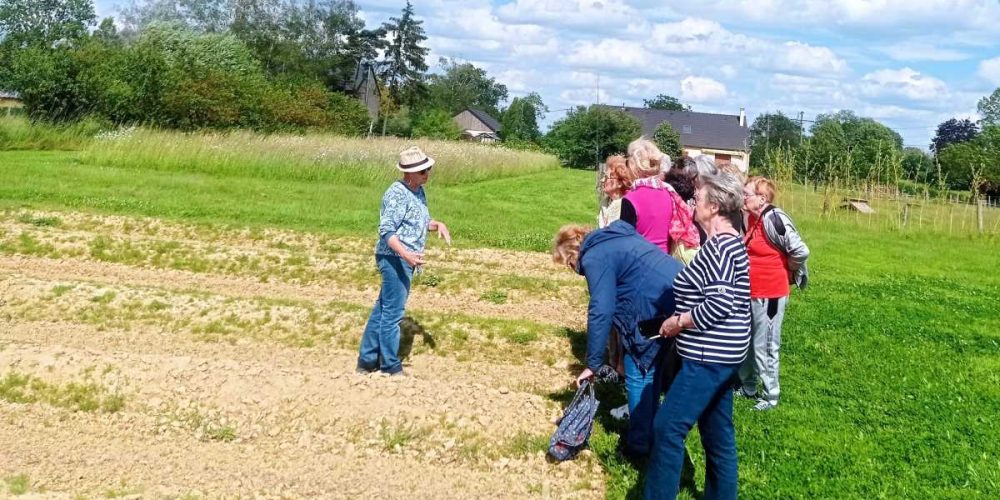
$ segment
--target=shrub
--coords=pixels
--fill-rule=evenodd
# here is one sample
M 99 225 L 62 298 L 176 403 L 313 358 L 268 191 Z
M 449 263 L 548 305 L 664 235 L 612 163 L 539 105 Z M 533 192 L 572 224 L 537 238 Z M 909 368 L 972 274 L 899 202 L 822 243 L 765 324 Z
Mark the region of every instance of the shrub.
M 462 131 L 446 110 L 434 109 L 425 112 L 414 122 L 412 133 L 414 137 L 422 137 L 436 139 L 455 140 L 460 138 Z
M 683 154 L 683 149 L 681 143 L 679 134 L 669 123 L 665 121 L 658 126 L 655 131 L 652 139 L 657 146 L 663 153 L 668 155 L 673 160 L 680 158 Z

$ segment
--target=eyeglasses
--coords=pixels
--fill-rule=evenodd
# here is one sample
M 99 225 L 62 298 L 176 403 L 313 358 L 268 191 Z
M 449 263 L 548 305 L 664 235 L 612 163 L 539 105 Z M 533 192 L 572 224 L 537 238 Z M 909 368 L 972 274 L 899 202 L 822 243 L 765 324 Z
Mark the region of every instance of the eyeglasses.
M 429 174 L 431 170 L 434 167 L 428 167 L 428 168 L 421 171 L 419 172 L 425 175 Z

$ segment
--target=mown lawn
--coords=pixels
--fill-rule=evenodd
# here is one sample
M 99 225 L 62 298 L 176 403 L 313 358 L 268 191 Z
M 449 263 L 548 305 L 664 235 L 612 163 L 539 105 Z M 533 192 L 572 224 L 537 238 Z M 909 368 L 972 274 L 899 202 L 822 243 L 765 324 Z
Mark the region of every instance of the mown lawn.
M 927 230 L 887 231 L 885 226 L 826 219 L 792 204 L 792 212 L 812 249 L 810 290 L 795 293 L 786 318 L 782 357 L 782 402 L 777 410 L 761 414 L 750 411 L 751 401 L 738 401 L 735 416 L 740 450 L 741 498 L 996 498 L 1000 496 L 1000 288 L 996 238 Z M 66 209 L 158 217 L 200 223 L 279 227 L 347 235 L 372 236 L 383 185 L 336 185 L 329 182 L 275 180 L 196 172 L 146 171 L 76 163 L 76 153 L 0 152 L 0 208 Z M 545 250 L 556 228 L 567 222 L 591 223 L 595 209 L 592 172 L 559 170 L 461 185 L 427 187 L 433 215 L 449 223 L 459 245 Z M 594 450 L 606 465 L 610 496 L 618 498 L 637 494 L 641 475 L 612 453 L 619 427 L 602 418 L 608 429 L 595 435 Z M 804 194 L 796 200 L 802 208 L 822 201 Z M 704 464 L 694 441 L 690 442 L 697 464 Z

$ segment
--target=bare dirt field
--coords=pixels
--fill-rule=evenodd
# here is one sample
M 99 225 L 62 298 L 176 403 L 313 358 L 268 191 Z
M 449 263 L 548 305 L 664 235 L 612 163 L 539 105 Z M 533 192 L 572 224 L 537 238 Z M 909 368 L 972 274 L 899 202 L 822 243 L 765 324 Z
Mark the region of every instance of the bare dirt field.
M 371 241 L 282 231 L 227 230 L 141 219 L 66 213 L 10 212 L 0 215 L 0 466 L 1 496 L 188 498 L 202 497 L 443 498 L 602 497 L 605 483 L 599 464 L 589 453 L 563 465 L 548 464 L 543 452 L 576 362 L 570 347 L 584 321 L 585 289 L 582 279 L 552 265 L 546 254 L 433 247 L 409 302 L 407 379 L 354 373 L 357 341 L 378 288 Z

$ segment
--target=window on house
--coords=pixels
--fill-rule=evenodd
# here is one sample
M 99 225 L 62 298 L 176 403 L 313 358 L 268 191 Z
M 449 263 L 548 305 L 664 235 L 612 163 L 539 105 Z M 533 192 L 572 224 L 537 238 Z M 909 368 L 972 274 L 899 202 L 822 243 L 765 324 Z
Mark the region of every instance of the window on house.
M 683 125 L 682 128 L 682 133 L 686 134 L 690 134 L 692 133 L 692 129 L 691 125 Z

